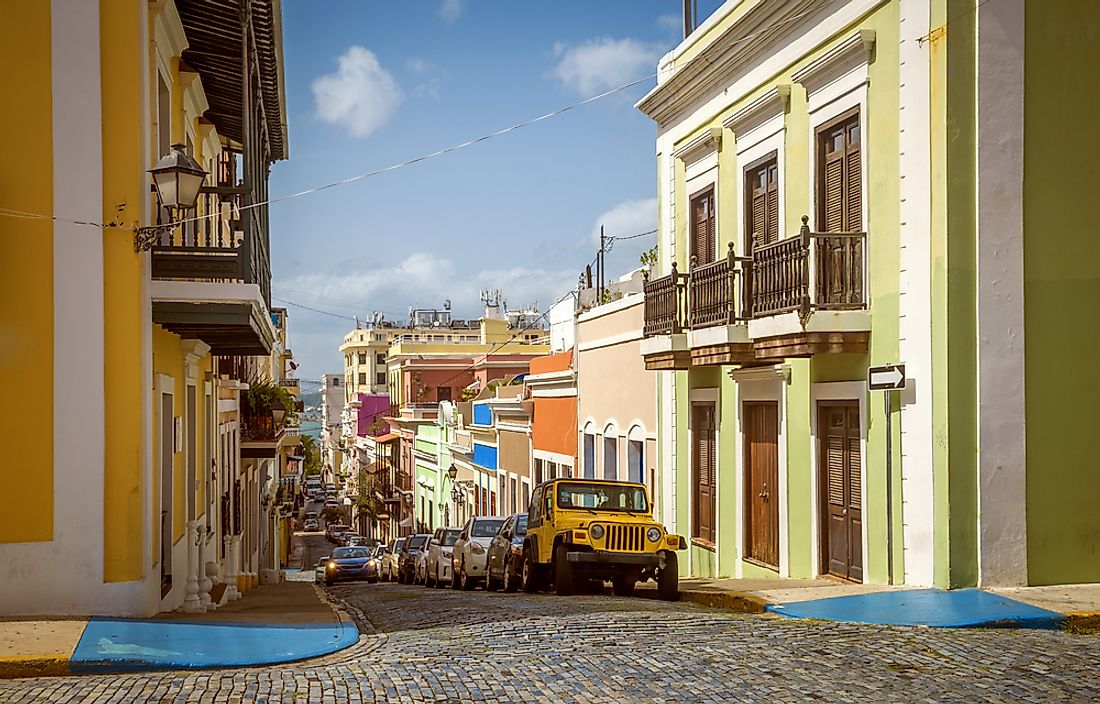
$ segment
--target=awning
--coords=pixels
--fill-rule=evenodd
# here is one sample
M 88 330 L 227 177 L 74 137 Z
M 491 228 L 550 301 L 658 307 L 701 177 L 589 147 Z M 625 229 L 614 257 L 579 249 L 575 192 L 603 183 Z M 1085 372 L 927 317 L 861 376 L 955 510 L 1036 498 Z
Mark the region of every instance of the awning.
M 412 527 L 412 517 L 410 516 L 398 522 L 399 527 L 404 528 L 408 528 Z
M 375 437 L 374 439 L 376 443 L 383 443 L 392 441 L 399 438 L 398 434 L 391 433 L 387 433 L 387 434 L 380 436 Z

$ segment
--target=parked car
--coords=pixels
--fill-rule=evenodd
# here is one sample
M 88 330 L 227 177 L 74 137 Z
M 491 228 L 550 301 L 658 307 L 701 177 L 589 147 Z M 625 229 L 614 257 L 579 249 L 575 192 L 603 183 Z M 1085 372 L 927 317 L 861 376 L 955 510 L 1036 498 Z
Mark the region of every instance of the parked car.
M 325 556 L 320 558 L 315 568 L 315 583 L 319 584 L 324 582 L 328 563 L 331 559 L 330 556 Z
M 350 530 L 346 532 L 340 537 L 340 545 L 349 546 L 353 544 L 351 541 L 356 540 L 365 540 L 365 538 L 357 533 Z
M 415 559 L 413 584 L 422 584 L 426 586 L 427 568 L 427 560 L 429 552 L 433 542 L 434 536 L 430 536 L 425 543 L 420 552 Z
M 324 505 L 325 509 L 334 509 L 338 510 L 339 506 L 338 502 L 333 498 L 326 498 Z
M 319 531 L 320 529 L 319 521 L 315 518 L 307 518 L 303 524 L 303 530 L 313 532 Z
M 343 539 L 345 546 L 360 546 L 367 547 L 372 550 L 375 546 L 370 539 L 355 533 L 346 533 Z
M 456 527 L 438 528 L 434 533 L 427 552 L 425 571 L 426 573 L 425 586 L 434 587 L 441 587 L 445 583 L 450 583 L 452 579 L 452 556 L 453 548 L 463 529 Z
M 522 586 L 525 592 L 537 592 L 547 581 L 552 581 L 557 595 L 572 595 L 578 585 L 589 580 L 611 580 L 617 596 L 630 596 L 639 580 L 656 580 L 659 599 L 676 600 L 679 596 L 676 551 L 686 549 L 688 542 L 681 536 L 669 533 L 653 519 L 645 484 L 619 481 L 561 478 L 541 483 L 532 494 L 526 535 L 523 543 Z
M 520 513 L 509 517 L 502 525 L 496 536 L 492 540 L 488 548 L 487 557 L 486 590 L 492 590 L 501 587 L 507 592 L 514 592 L 519 586 L 522 564 L 523 544 L 526 533 L 528 514 Z
M 397 580 L 398 569 L 397 568 L 399 555 L 406 538 L 391 540 L 386 549 L 386 553 L 382 561 L 381 572 L 381 578 L 385 581 Z
M 486 575 L 487 548 L 506 519 L 502 517 L 474 517 L 467 522 L 453 548 L 452 561 L 453 576 L 451 588 L 467 590 L 473 589 Z
M 338 543 L 339 536 L 351 529 L 346 524 L 335 523 L 333 524 L 329 524 L 326 528 L 326 536 L 329 541 L 334 543 Z
M 325 583 L 330 585 L 338 581 L 359 580 L 378 581 L 377 564 L 373 558 L 372 551 L 364 547 L 355 546 L 353 547 L 339 547 L 334 549 L 326 568 Z
M 412 583 L 415 576 L 415 568 L 416 560 L 430 536 L 429 534 L 415 534 L 406 540 L 398 556 L 398 564 L 397 575 L 399 583 L 407 584 Z

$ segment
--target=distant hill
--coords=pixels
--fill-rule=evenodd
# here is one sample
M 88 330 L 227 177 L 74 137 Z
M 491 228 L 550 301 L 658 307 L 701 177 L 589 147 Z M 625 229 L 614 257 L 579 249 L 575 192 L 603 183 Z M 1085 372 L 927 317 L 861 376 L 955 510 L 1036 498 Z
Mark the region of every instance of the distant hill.
M 320 389 L 312 389 L 312 390 L 303 388 L 300 397 L 305 406 L 320 406 L 322 399 L 322 393 Z

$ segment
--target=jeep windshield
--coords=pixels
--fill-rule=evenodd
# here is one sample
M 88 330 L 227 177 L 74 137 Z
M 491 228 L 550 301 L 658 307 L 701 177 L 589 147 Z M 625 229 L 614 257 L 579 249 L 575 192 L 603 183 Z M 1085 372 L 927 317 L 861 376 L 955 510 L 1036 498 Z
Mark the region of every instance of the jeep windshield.
M 624 512 L 637 513 L 643 512 L 648 513 L 649 509 L 644 488 L 639 486 L 573 482 L 562 482 L 557 485 L 557 505 L 559 509 L 586 509 L 596 511 Z

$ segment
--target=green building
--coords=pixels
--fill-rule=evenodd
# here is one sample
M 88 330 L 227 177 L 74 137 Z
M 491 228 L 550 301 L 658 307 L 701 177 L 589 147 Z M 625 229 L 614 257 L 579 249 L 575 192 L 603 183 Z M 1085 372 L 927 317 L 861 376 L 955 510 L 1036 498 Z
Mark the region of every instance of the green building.
M 1100 62 L 1100 44 L 1082 39 L 1100 32 L 1100 14 L 1091 0 L 1061 2 L 910 0 L 729 0 L 660 62 L 658 84 L 637 106 L 657 123 L 660 264 L 646 287 L 644 357 L 658 384 L 658 500 L 670 528 L 691 538 L 685 574 L 728 577 L 832 575 L 859 582 L 961 587 L 1100 581 L 1100 472 L 1089 439 L 1100 378 L 1062 358 L 1088 359 L 1100 342 L 1100 327 L 1078 314 L 1100 300 L 1100 240 L 1089 227 L 1100 149 L 1093 71 Z M 869 367 L 905 363 L 904 390 L 868 392 Z

